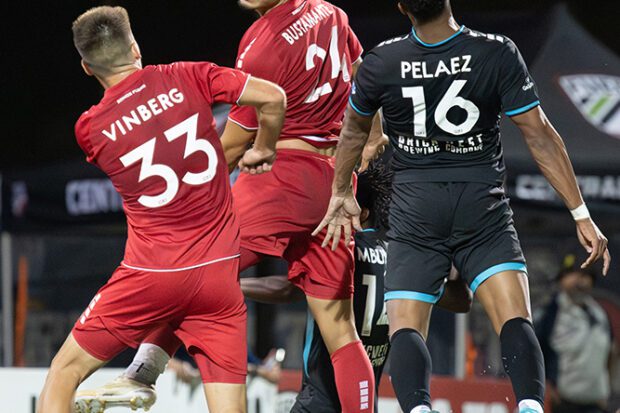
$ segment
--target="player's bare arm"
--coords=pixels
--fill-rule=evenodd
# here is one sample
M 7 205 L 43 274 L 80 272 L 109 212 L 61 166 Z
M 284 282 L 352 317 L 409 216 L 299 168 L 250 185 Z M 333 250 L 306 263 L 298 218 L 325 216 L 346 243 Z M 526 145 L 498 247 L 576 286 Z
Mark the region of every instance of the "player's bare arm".
M 383 131 L 381 113 L 377 112 L 374 117 L 368 140 L 362 152 L 360 166 L 358 169 L 359 173 L 366 171 L 368 168 L 370 163 L 384 153 L 386 146 L 389 145 L 389 138 Z
M 276 145 L 283 124 L 286 107 L 286 96 L 284 91 L 278 86 L 273 83 L 260 79 L 251 77 L 238 102 L 240 106 L 247 105 L 256 107 L 259 127 L 252 148 L 245 152 L 239 162 L 239 167 L 242 172 L 253 174 L 266 172 L 270 170 L 276 156 Z M 222 141 L 225 142 L 227 138 Z
M 288 280 L 287 275 L 273 275 L 275 276 L 241 278 L 240 281 L 242 291 L 245 297 L 258 302 L 272 304 L 282 304 L 295 302 L 303 300 L 305 296 L 303 292 Z
M 363 151 L 360 166 L 357 171 L 360 173 L 368 169 L 369 163 L 376 159 L 385 151 L 385 147 L 389 144 L 389 138 L 384 134 L 382 124 L 382 118 L 379 111 L 374 116 L 371 130 L 366 145 Z M 352 73 L 353 79 L 362 62 L 362 58 L 361 57 L 352 63 Z
M 236 123 L 228 120 L 220 140 L 223 148 L 225 158 L 229 168 L 229 172 L 232 172 L 237 166 L 243 155 L 251 146 L 256 136 L 256 130 L 249 130 L 242 127 Z
M 360 115 L 349 106 L 346 111 L 344 123 L 336 153 L 336 163 L 334 180 L 332 188 L 332 194 L 326 215 L 312 235 L 317 235 L 323 228 L 327 226 L 327 233 L 322 245 L 326 247 L 332 239 L 332 251 L 336 249 L 343 231 L 345 242 L 351 240 L 352 226 L 357 230 L 361 230 L 360 219 L 361 210 L 355 199 L 351 183 L 351 177 L 355 167 L 359 161 L 369 136 L 372 127 L 373 117 Z
M 599 259 L 603 259 L 603 275 L 607 274 L 611 260 L 607 247 L 608 241 L 590 217 L 584 202 L 567 152 L 562 139 L 539 106 L 525 113 L 511 118 L 521 131 L 526 142 L 537 164 L 546 178 L 556 191 L 575 218 L 579 241 L 590 255 L 582 265 L 583 269 Z

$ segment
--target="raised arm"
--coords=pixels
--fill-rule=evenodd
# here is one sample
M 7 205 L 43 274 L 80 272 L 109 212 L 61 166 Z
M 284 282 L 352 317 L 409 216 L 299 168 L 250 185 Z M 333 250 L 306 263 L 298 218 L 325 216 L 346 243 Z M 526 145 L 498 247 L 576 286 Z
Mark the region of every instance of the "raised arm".
M 278 86 L 273 83 L 257 78 L 251 77 L 238 101 L 238 105 L 246 105 L 255 107 L 257 112 L 258 127 L 252 148 L 245 152 L 238 164 L 242 172 L 254 174 L 269 171 L 276 156 L 276 146 L 284 120 L 286 105 L 286 96 L 284 91 Z M 248 138 L 248 133 L 243 137 L 237 132 L 233 137 L 223 136 L 223 145 L 238 146 L 239 138 Z
M 603 275 L 607 274 L 611 259 L 607 246 L 608 240 L 601 232 L 591 218 L 581 195 L 579 188 L 569 157 L 562 139 L 545 115 L 540 106 L 511 118 L 511 120 L 518 126 L 533 157 L 543 174 L 556 191 L 572 214 L 576 223 L 579 241 L 590 255 L 582 265 L 582 269 L 603 258 Z

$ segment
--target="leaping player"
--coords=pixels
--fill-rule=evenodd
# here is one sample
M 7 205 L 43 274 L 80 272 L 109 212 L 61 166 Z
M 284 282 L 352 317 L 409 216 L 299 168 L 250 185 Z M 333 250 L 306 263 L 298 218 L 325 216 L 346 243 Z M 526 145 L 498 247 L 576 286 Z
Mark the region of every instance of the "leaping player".
M 240 166 L 253 174 L 269 170 L 275 157 L 275 145 L 283 122 L 286 100 L 284 92 L 277 86 L 239 71 L 204 62 L 194 63 L 186 62 L 142 67 L 140 50 L 131 30 L 127 12 L 122 7 L 96 7 L 79 16 L 73 24 L 73 38 L 86 73 L 96 78 L 106 90 L 103 99 L 79 118 L 75 128 L 77 140 L 91 162 L 107 174 L 122 197 L 128 224 L 128 237 L 124 259 L 110 279 L 97 293 L 52 362 L 37 408 L 38 413 L 72 413 L 74 391 L 82 381 L 128 346 L 137 347 L 156 326 L 165 325 L 185 344 L 200 369 L 210 412 L 245 412 L 246 348 L 246 310 L 239 284 L 239 222 L 233 210 L 226 163 L 210 107 L 218 101 L 250 106 L 257 111 L 258 129 L 253 147 L 243 155 Z M 102 409 L 91 403 L 87 408 L 97 411 Z
M 326 216 L 319 228 L 329 225 L 329 234 L 320 238 L 340 243 L 340 232 L 350 233 L 352 224 L 359 228 L 359 210 L 349 186 L 349 176 L 361 154 L 376 111 L 382 107 L 394 153 L 395 176 L 391 203 L 386 294 L 391 340 L 391 376 L 396 395 L 404 413 L 431 412 L 430 381 L 431 359 L 425 342 L 432 307 L 438 300 L 452 262 L 483 305 L 500 340 L 504 368 L 510 378 L 520 413 L 543 413 L 545 383 L 542 353 L 532 327 L 526 266 L 504 187 L 505 169 L 499 131 L 499 121 L 502 112 L 518 126 L 536 162 L 574 217 L 579 240 L 590 255 L 583 267 L 599 259 L 603 260 L 603 273 L 607 273 L 610 261 L 606 238 L 591 219 L 582 197 L 563 141 L 541 109 L 535 85 L 515 44 L 504 35 L 486 34 L 459 25 L 452 16 L 449 0 L 399 0 L 399 9 L 413 24 L 411 32 L 382 43 L 369 53 L 358 71 L 339 145 L 332 199 Z

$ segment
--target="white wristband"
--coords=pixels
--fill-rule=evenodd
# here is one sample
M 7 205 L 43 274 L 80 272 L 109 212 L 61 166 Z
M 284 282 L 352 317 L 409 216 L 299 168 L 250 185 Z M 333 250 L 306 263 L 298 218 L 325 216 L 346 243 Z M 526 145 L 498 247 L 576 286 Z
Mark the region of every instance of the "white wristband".
M 587 207 L 585 203 L 574 209 L 570 210 L 571 213 L 575 221 L 590 218 L 590 214 Z

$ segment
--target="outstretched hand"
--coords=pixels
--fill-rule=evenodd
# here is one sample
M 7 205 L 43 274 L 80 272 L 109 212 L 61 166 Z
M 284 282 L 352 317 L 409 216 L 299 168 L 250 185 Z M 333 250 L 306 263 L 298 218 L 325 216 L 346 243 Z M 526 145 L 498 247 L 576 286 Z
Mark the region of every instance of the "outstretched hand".
M 245 152 L 238 164 L 240 171 L 254 175 L 271 171 L 274 162 L 276 157 L 276 154 L 275 150 L 263 149 L 260 150 L 253 147 Z
M 345 195 L 332 195 L 326 215 L 311 235 L 315 236 L 319 234 L 323 228 L 327 227 L 327 231 L 321 247 L 327 247 L 332 239 L 332 251 L 336 250 L 343 231 L 344 231 L 344 240 L 346 244 L 350 241 L 352 233 L 352 229 L 361 230 L 360 218 L 361 210 L 352 192 L 349 192 Z
M 585 268 L 589 266 L 599 259 L 603 258 L 603 275 L 607 275 L 610 266 L 611 258 L 607 247 L 608 243 L 608 240 L 602 233 L 593 221 L 589 218 L 575 221 L 577 228 L 577 235 L 579 240 L 582 245 L 590 255 L 587 259 L 581 266 L 581 268 Z

